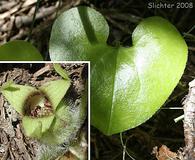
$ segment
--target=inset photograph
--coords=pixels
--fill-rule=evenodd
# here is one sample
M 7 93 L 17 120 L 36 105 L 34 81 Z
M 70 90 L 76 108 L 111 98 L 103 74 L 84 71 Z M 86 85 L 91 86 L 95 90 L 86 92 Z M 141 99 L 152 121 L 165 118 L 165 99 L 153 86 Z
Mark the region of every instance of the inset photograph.
M 9 63 L 0 63 L 0 82 L 1 86 L 0 95 L 0 159 L 5 160 L 16 160 L 20 159 L 29 160 L 77 160 L 75 159 L 86 160 L 88 157 L 88 115 L 88 109 L 89 63 L 73 63 L 69 62 L 59 63 L 53 63 L 49 62 L 35 63 L 30 62 L 28 63 L 11 62 Z

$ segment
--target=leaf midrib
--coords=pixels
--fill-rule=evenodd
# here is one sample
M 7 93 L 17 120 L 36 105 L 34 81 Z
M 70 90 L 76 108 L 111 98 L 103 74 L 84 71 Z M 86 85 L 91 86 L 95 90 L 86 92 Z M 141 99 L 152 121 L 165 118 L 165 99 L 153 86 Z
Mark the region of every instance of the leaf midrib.
M 116 73 L 117 61 L 118 58 L 117 58 L 119 51 L 119 49 L 117 49 L 117 54 L 115 60 L 116 63 L 114 63 L 115 65 L 114 76 L 113 81 L 114 81 L 113 85 L 112 98 L 112 102 L 111 106 L 109 119 L 108 128 L 106 133 L 108 133 L 109 135 L 110 131 L 111 123 L 113 112 L 114 105 L 113 104 L 115 100 L 115 94 L 114 96 L 115 90 L 116 77 Z
M 126 49 L 128 48 L 118 47 L 120 48 L 116 48 L 117 52 L 115 53 L 117 53 L 115 61 L 116 61 L 115 65 L 115 69 L 114 72 L 115 70 L 114 79 L 113 77 L 114 82 L 112 96 L 112 103 L 110 111 L 109 121 L 108 128 L 106 133 L 109 134 L 111 129 L 111 123 L 112 125 L 111 121 L 112 122 L 113 113 L 115 98 L 115 93 L 114 95 L 116 88 L 116 78 L 117 74 L 115 73 L 117 73 L 116 69 L 118 65 L 118 54 L 120 54 L 120 50 L 121 48 Z M 138 71 L 137 68 L 136 63 L 134 61 L 134 57 L 132 60 L 132 64 L 133 63 L 135 68 L 134 68 L 137 74 L 139 83 L 139 86 L 141 86 L 140 76 Z M 140 90 L 140 88 L 137 95 L 138 96 L 139 96 Z M 133 46 L 129 48 L 134 48 Z M 133 101 L 132 104 L 134 103 Z M 130 52 L 129 54 L 131 54 Z

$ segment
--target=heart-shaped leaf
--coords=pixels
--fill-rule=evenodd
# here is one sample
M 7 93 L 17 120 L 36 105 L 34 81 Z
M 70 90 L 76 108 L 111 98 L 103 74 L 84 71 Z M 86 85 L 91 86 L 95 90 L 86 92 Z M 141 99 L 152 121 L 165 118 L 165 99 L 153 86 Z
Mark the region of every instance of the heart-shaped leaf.
M 50 42 L 50 56 L 52 60 L 90 60 L 92 65 L 91 68 L 91 116 L 92 124 L 103 132 L 108 135 L 121 132 L 130 128 L 135 127 L 149 119 L 163 104 L 176 86 L 184 70 L 187 58 L 187 46 L 183 38 L 174 26 L 166 20 L 160 17 L 152 17 L 144 19 L 135 29 L 132 35 L 133 46 L 129 48 L 107 46 L 106 41 L 109 33 L 108 26 L 102 15 L 93 9 L 85 7 L 73 8 L 63 13 L 55 22 L 52 30 Z
M 25 41 L 19 40 L 15 40 L 17 41 L 12 41 L 8 42 L 0 47 L 0 60 L 7 61 L 18 61 L 39 60 L 37 61 L 43 60 L 43 59 L 39 51 L 31 44 Z

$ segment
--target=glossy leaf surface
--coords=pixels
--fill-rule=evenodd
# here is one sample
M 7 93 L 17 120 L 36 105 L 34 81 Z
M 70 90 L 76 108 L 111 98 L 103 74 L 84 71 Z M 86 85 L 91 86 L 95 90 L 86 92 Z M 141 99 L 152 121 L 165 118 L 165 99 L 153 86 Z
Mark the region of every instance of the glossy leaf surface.
M 39 61 L 43 60 L 43 59 L 39 51 L 31 44 L 25 41 L 19 40 L 15 40 L 17 41 L 12 41 L 8 42 L 0 47 L 0 60 L 3 61 L 26 61 L 35 60 Z
M 108 135 L 121 132 L 128 129 L 136 127 L 147 120 L 162 106 L 177 84 L 183 73 L 186 64 L 187 56 L 187 46 L 183 38 L 174 26 L 168 21 L 160 17 L 152 17 L 144 19 L 134 30 L 132 36 L 133 46 L 129 48 L 119 47 L 111 47 L 106 44 L 109 31 L 107 23 L 101 14 L 93 9 L 85 7 L 81 7 L 71 9 L 63 13 L 56 21 L 53 27 L 50 42 L 50 56 L 52 60 L 91 60 L 91 116 L 92 124 L 104 133 Z

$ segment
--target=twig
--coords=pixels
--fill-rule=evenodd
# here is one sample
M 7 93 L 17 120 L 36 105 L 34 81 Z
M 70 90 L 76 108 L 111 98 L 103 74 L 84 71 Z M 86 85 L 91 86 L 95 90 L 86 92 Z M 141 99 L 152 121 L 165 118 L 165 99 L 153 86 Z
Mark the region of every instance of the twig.
M 182 115 L 174 119 L 175 123 L 176 123 L 184 119 L 184 115 Z
M 51 65 L 47 64 L 49 65 L 47 65 L 36 72 L 35 72 L 33 76 L 34 78 L 38 77 L 46 72 L 47 72 L 51 70 Z
M 29 31 L 28 33 L 28 27 L 27 29 L 23 28 L 25 29 L 21 28 L 17 34 L 10 38 L 10 40 L 22 39 L 23 37 L 28 35 Z
M 17 12 L 21 5 L 20 4 L 16 6 L 6 12 L 2 14 L 0 14 L 0 20 L 2 20 L 7 17 L 9 18 L 13 13 Z
M 0 32 L 0 39 L 1 43 L 5 43 L 7 40 L 7 33 L 1 34 Z
M 10 9 L 18 3 L 15 1 L 11 1 L 13 2 L 8 2 L 0 6 L 0 12 L 2 12 L 6 11 Z
M 184 156 L 184 160 L 194 160 L 195 158 L 195 80 L 194 80 L 189 83 L 189 92 L 187 97 L 185 101 L 184 102 L 184 129 L 185 141 Z
M 15 22 L 16 27 L 19 28 L 24 25 L 27 25 L 32 23 L 33 21 L 33 17 L 31 16 L 17 16 Z M 38 20 L 48 16 L 55 12 L 57 7 L 55 6 L 51 6 L 53 7 L 49 7 L 43 10 L 43 11 L 36 14 L 35 20 Z
M 36 3 L 36 0 L 26 0 L 22 6 L 22 8 L 30 6 Z

